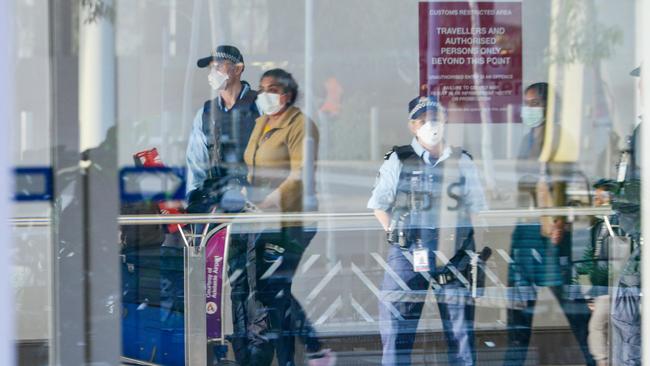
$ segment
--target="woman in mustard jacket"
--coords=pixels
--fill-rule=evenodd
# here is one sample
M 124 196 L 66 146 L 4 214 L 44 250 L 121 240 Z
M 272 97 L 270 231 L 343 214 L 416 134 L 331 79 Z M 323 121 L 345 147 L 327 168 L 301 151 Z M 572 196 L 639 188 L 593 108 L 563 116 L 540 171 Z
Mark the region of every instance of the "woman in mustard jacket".
M 306 211 L 316 207 L 304 207 L 303 202 L 314 202 L 313 197 L 305 197 L 313 194 L 315 154 L 318 149 L 318 133 L 316 125 L 305 116 L 294 104 L 297 98 L 298 86 L 291 74 L 281 69 L 273 69 L 264 73 L 261 77 L 257 104 L 262 116 L 258 118 L 244 155 L 248 170 L 248 198 L 265 212 L 294 213 Z M 328 365 L 333 363 L 334 356 L 327 350 L 321 350 L 321 346 L 298 301 L 291 294 L 292 280 L 303 253 L 315 234 L 315 230 L 305 228 L 302 222 L 283 222 L 276 228 L 264 230 L 255 242 L 254 248 L 249 249 L 249 263 L 255 263 L 255 309 L 251 319 L 251 359 L 255 365 L 270 365 L 275 351 L 279 365 L 294 365 L 294 336 L 298 335 L 305 344 L 310 365 Z

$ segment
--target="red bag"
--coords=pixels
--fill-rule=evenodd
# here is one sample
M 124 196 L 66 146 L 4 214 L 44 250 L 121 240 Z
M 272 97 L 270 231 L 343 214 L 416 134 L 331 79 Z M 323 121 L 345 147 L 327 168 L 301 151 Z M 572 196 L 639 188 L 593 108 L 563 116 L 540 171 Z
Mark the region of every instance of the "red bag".
M 138 166 L 147 167 L 165 167 L 156 148 L 152 148 L 152 149 L 139 152 L 133 155 L 135 161 Z M 163 215 L 175 215 L 184 213 L 182 201 L 162 201 L 158 203 L 158 207 Z M 178 224 L 168 224 L 167 229 L 169 233 L 174 233 L 178 231 Z M 182 228 L 187 224 L 180 224 Z

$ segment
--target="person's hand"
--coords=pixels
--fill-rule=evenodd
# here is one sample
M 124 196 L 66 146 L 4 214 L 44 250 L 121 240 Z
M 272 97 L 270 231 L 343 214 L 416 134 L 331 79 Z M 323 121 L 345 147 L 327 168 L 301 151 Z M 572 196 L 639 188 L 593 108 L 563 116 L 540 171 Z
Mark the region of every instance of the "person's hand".
M 249 213 L 259 213 L 263 212 L 258 206 L 247 200 L 244 207 L 243 211 Z
M 552 226 L 550 239 L 552 244 L 557 245 L 561 242 L 564 235 L 564 221 L 558 219 L 553 222 L 553 226 Z

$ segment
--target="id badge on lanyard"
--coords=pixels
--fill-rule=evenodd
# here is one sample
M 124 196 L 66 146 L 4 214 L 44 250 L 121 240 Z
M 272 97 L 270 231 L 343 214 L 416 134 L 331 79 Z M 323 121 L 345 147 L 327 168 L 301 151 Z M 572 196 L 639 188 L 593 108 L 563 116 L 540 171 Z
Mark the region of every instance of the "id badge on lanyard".
M 430 267 L 429 260 L 428 249 L 423 247 L 421 241 L 419 241 L 413 253 L 413 268 L 414 272 L 430 272 Z

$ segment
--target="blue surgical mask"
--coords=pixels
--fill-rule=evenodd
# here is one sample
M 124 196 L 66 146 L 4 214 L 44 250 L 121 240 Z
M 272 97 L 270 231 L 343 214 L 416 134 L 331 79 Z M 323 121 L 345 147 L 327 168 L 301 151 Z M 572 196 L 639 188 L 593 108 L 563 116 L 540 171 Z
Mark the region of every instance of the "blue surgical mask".
M 544 108 L 540 107 L 534 107 L 522 106 L 521 111 L 522 123 L 529 128 L 533 128 L 539 126 L 544 120 Z

